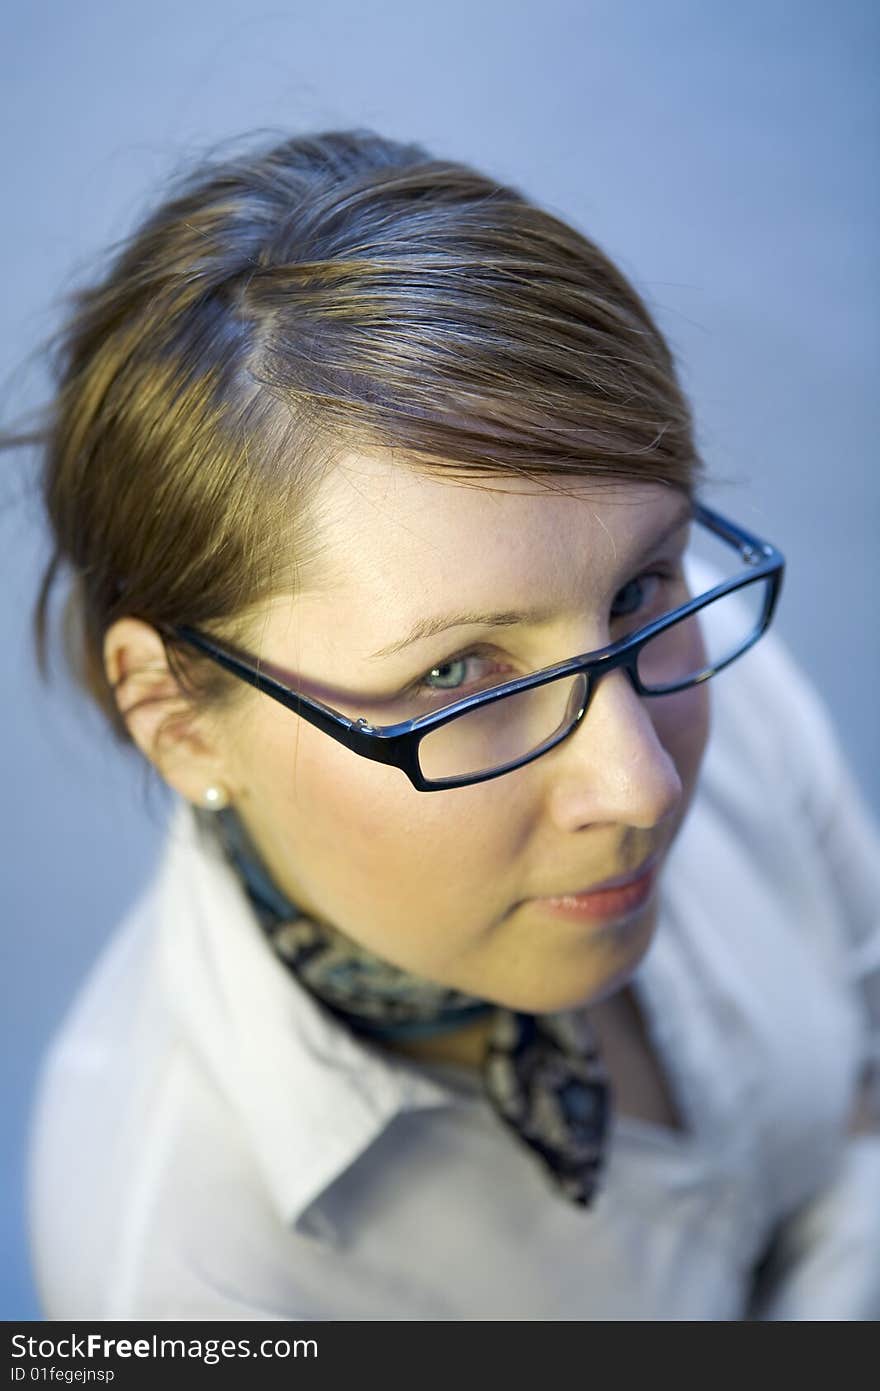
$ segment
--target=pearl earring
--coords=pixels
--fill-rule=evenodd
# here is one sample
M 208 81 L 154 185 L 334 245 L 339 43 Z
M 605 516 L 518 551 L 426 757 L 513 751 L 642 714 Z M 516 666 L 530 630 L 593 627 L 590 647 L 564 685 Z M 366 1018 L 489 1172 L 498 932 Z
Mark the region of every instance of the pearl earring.
M 228 800 L 221 788 L 214 786 L 210 786 L 204 790 L 203 799 L 205 806 L 214 811 L 226 806 Z

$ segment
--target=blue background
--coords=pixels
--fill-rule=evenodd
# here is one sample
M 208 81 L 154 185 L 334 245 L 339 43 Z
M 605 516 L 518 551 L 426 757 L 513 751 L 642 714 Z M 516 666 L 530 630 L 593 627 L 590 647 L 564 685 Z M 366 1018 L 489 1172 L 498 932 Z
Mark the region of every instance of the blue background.
M 52 304 L 89 272 L 91 259 L 145 214 L 162 178 L 219 139 L 265 128 L 279 133 L 362 124 L 470 162 L 518 185 L 596 240 L 634 282 L 670 340 L 698 418 L 698 442 L 711 470 L 738 483 L 706 498 L 778 544 L 790 563 L 777 626 L 830 705 L 857 776 L 875 809 L 880 803 L 876 694 L 880 683 L 875 594 L 878 580 L 878 137 L 878 6 L 868 3 L 699 0 L 446 0 L 442 7 L 397 0 L 264 5 L 231 0 L 154 0 L 147 6 L 121 1 L 7 0 L 0 13 L 3 317 L 0 333 L 0 422 L 7 427 L 44 394 L 43 370 L 26 356 L 56 323 Z M 77 984 L 154 865 L 165 810 L 134 757 L 120 753 L 62 675 L 44 691 L 33 670 L 28 624 L 47 544 L 25 490 L 31 455 L 0 455 L 0 626 L 2 630 L 2 863 L 3 1027 L 0 1318 L 41 1317 L 28 1268 L 23 1201 L 26 1119 L 39 1058 Z

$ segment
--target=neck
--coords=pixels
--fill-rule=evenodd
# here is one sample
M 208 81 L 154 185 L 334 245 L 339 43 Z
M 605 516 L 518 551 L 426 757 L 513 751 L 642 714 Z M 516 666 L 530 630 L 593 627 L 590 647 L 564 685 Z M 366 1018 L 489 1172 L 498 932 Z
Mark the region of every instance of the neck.
M 493 1015 L 488 1013 L 473 1022 L 438 1037 L 429 1037 L 422 1039 L 383 1039 L 383 1047 L 419 1061 L 434 1062 L 448 1062 L 477 1069 L 482 1066 Z
M 383 1047 L 418 1061 L 450 1063 L 481 1070 L 493 1016 L 487 1014 L 455 1031 L 433 1038 L 405 1040 L 383 1040 Z M 589 1009 L 590 1019 L 603 1048 L 610 1047 L 615 1039 L 632 1031 L 635 1008 L 631 986 L 626 985 Z

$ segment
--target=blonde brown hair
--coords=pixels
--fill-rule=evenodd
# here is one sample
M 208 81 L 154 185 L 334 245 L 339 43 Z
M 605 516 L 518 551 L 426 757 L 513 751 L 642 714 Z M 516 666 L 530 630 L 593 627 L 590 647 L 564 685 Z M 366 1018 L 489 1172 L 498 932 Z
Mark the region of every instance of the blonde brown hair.
M 394 448 L 404 463 L 474 483 L 479 476 L 514 474 L 558 483 L 566 472 L 602 481 L 659 481 L 692 495 L 704 472 L 671 352 L 639 295 L 595 243 L 519 193 L 464 164 L 433 157 L 423 148 L 360 129 L 299 135 L 233 156 L 207 158 L 172 179 L 163 200 L 120 246 L 103 275 L 67 297 L 68 313 L 47 347 L 55 391 L 35 432 L 4 436 L 4 446 L 34 442 L 40 449 L 39 493 L 53 544 L 33 613 L 37 661 L 46 678 L 49 598 L 58 577 L 68 575 L 64 648 L 76 679 L 97 703 L 122 741 L 131 741 L 104 670 L 103 637 L 116 618 L 131 614 L 161 629 L 185 623 L 241 643 L 249 611 L 283 587 L 295 588 L 320 556 L 320 530 L 310 506 L 317 484 L 340 448 Z M 170 666 L 192 701 L 204 706 L 232 702 L 249 689 L 197 654 L 165 641 Z

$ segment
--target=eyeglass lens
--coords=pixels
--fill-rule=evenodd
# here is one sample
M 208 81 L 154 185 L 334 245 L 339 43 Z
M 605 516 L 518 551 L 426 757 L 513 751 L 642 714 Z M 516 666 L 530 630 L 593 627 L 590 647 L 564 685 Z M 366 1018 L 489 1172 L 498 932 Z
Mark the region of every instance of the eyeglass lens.
M 513 766 L 529 755 L 558 741 L 575 721 L 587 694 L 586 677 L 577 673 L 471 710 L 424 736 L 418 749 L 422 776 L 429 781 L 456 780 Z M 640 651 L 636 667 L 640 681 L 649 692 L 662 695 L 689 686 L 706 673 L 727 664 L 751 645 L 759 631 L 768 596 L 769 579 L 758 580 L 726 595 L 653 637 Z M 628 622 L 629 631 L 633 631 L 743 569 L 727 561 L 727 573 L 705 569 L 705 562 L 694 556 L 688 559 L 685 579 L 681 579 L 675 597 L 658 610 Z M 611 640 L 627 635 L 615 629 Z

